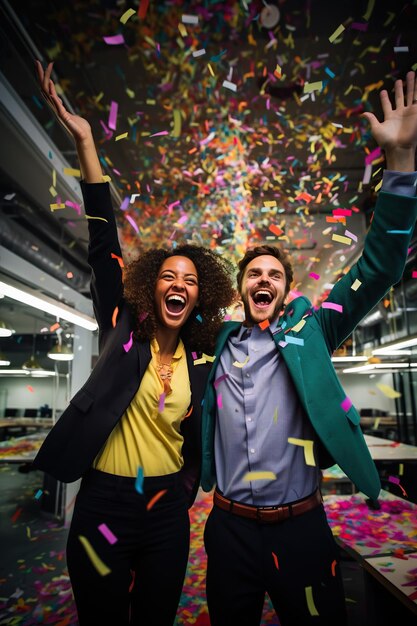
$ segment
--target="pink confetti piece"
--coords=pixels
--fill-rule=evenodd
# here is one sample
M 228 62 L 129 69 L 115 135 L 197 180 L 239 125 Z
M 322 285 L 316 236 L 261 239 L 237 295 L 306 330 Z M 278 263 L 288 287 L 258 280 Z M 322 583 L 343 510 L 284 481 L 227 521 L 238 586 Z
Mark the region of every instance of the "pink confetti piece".
M 148 312 L 142 312 L 141 314 L 140 312 L 139 319 L 139 323 L 143 322 L 148 316 L 149 315 Z
M 115 536 L 105 523 L 103 523 L 98 526 L 98 529 L 108 541 L 111 545 L 112 545 L 118 541 L 117 537 Z
M 413 270 L 412 273 L 412 278 L 417 278 L 417 270 Z
M 81 208 L 80 204 L 67 200 L 65 203 L 65 205 L 70 207 L 74 209 L 78 214 L 79 215 L 81 215 Z
M 129 340 L 127 343 L 123 344 L 123 347 L 126 353 L 130 350 L 133 344 L 133 331 L 131 331 Z
M 377 147 L 377 148 L 370 152 L 365 158 L 365 165 L 369 165 L 380 157 L 382 153 L 381 151 L 381 147 Z
M 161 412 L 163 411 L 165 406 L 165 401 L 166 395 L 164 392 L 160 394 L 158 407 L 159 413 L 163 413 Z
M 104 36 L 103 39 L 107 45 L 120 45 L 125 43 L 124 37 L 122 33 L 117 35 L 109 36 Z
M 309 275 L 309 277 L 314 278 L 312 279 L 318 280 L 320 279 L 320 275 L 313 272 L 312 271 Z
M 279 346 L 283 348 L 287 346 L 288 345 L 286 341 L 281 340 L 280 342 L 279 340 Z
M 113 130 L 116 130 L 117 117 L 118 109 L 118 103 L 114 101 L 111 101 L 108 122 L 108 127 Z
M 188 216 L 186 215 L 182 215 L 177 221 L 178 224 L 183 224 L 188 220 Z
M 352 210 L 351 209 L 337 208 L 332 211 L 333 216 L 351 216 L 352 212 Z
M 353 241 L 357 242 L 358 240 L 357 236 L 351 232 L 347 230 L 346 229 L 344 234 L 346 237 L 350 237 Z
M 229 374 L 226 373 L 216 379 L 213 384 L 216 389 L 218 386 L 221 382 L 229 377 Z
M 348 411 L 352 406 L 352 402 L 350 398 L 348 397 L 346 397 L 342 402 L 340 406 L 344 411 Z
M 393 476 L 389 476 L 388 479 L 388 481 L 397 485 L 401 484 L 400 483 L 400 479 L 397 477 Z
M 322 308 L 335 310 L 336 311 L 340 313 L 344 312 L 343 311 L 343 306 L 332 302 L 327 302 L 327 301 L 322 303 Z
M 162 136 L 168 135 L 170 133 L 167 131 L 161 131 L 150 135 L 149 137 L 153 137 Z
M 131 216 L 127 215 L 126 214 L 126 218 L 132 226 L 136 232 L 137 233 L 139 233 L 139 229 L 137 225 Z
M 221 409 L 223 408 L 222 399 L 222 394 L 218 394 L 217 397 L 217 405 L 219 409 Z
M 197 360 L 198 356 L 196 352 L 192 352 L 192 354 L 191 352 L 193 360 Z

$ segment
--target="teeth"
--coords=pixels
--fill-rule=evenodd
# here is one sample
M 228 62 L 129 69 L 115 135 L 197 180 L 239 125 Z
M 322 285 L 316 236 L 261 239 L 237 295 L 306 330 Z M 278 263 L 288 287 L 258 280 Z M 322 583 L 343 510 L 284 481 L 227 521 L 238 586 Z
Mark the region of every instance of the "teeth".
M 181 297 L 183 296 L 175 295 L 170 295 L 167 299 L 167 301 L 171 301 L 174 300 L 179 302 L 183 304 L 185 304 L 185 298 Z
M 256 292 L 256 295 L 260 294 L 264 294 L 270 296 L 271 296 L 270 292 L 269 292 L 265 290 L 260 290 Z

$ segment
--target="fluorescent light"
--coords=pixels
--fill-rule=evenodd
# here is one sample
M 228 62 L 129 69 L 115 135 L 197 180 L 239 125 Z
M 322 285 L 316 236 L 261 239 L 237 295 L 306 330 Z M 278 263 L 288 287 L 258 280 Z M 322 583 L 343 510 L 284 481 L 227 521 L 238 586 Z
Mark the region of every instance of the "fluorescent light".
M 338 363 L 347 362 L 365 362 L 369 359 L 368 358 L 367 356 L 343 356 L 345 357 L 340 356 L 336 356 L 331 358 L 332 362 Z
M 392 362 L 390 363 L 381 363 L 371 364 L 343 369 L 343 373 L 358 373 L 374 371 L 380 369 L 384 369 L 388 370 L 393 369 L 393 370 L 400 369 L 405 369 L 417 364 L 415 364 Z
M 396 350 L 400 350 L 404 348 L 408 348 L 417 345 L 417 337 L 412 338 L 396 342 L 386 346 L 387 347 L 379 347 L 371 352 L 375 355 L 383 355 L 394 349 Z
M 74 355 L 71 349 L 67 345 L 56 344 L 47 354 L 48 358 L 58 361 L 70 361 L 74 359 Z
M 36 374 L 28 370 L 20 369 L 0 369 L 0 376 L 7 376 L 11 375 L 28 376 L 28 377 L 35 376 L 36 378 Z M 54 376 L 57 374 L 53 371 L 43 370 L 42 372 L 42 376 Z M 39 378 L 39 373 L 38 376 Z
M 14 332 L 14 330 L 10 328 L 9 327 L 3 320 L 0 320 L 0 337 L 7 337 L 11 336 Z
M 382 355 L 385 356 L 409 356 L 413 353 L 411 350 L 398 350 L 386 348 L 386 352 L 385 350 Z M 377 353 L 378 349 L 376 351 L 372 349 L 372 355 L 374 355 Z
M 99 328 L 95 319 L 51 298 L 40 293 L 25 286 L 24 290 L 13 286 L 4 282 L 0 281 L 0 293 L 13 299 L 32 307 L 73 323 L 75 325 L 80 326 L 88 330 L 93 331 Z
M 342 373 L 359 373 L 371 370 L 375 369 L 374 368 L 374 364 L 367 364 L 367 365 L 351 367 L 349 368 L 343 369 Z

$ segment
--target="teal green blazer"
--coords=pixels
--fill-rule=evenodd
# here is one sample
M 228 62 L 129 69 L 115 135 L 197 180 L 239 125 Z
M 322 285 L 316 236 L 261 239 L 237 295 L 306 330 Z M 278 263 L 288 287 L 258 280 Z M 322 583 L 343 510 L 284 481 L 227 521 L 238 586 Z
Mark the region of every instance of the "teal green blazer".
M 341 313 L 328 308 L 313 309 L 310 301 L 304 296 L 294 299 L 286 308 L 280 322 L 286 322 L 285 328 L 273 335 L 276 346 L 287 366 L 302 405 L 330 459 L 327 464 L 337 463 L 359 490 L 372 498 L 377 498 L 380 490 L 380 480 L 359 425 L 360 417 L 354 406 L 345 411 L 341 406 L 346 397 L 331 361 L 331 355 L 352 332 L 361 319 L 381 300 L 393 284 L 401 279 L 417 214 L 417 199 L 380 192 L 376 205 L 373 220 L 365 240 L 364 248 L 360 259 L 334 286 L 326 301 L 343 306 Z M 240 322 L 225 322 L 218 337 L 215 350 L 215 359 L 209 378 L 203 403 L 202 424 L 203 450 L 202 478 L 201 482 L 203 490 L 210 491 L 216 482 L 214 455 L 214 441 L 216 406 L 216 398 L 213 382 L 216 378 L 216 367 L 228 337 L 240 326 Z M 288 344 L 283 347 L 279 345 L 289 335 L 304 340 L 304 345 Z M 289 330 L 304 318 L 305 325 L 297 332 Z M 361 283 L 356 291 L 351 288 L 356 279 Z M 268 381 L 265 381 L 264 393 L 268 393 Z

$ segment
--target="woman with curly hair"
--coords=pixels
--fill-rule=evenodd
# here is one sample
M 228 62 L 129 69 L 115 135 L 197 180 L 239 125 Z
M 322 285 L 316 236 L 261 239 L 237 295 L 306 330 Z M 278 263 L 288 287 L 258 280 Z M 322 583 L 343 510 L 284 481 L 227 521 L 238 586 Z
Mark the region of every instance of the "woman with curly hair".
M 124 270 L 108 184 L 102 182 L 102 173 L 90 126 L 86 120 L 67 111 L 58 97 L 51 77 L 52 63 L 44 70 L 37 61 L 37 72 L 43 96 L 75 140 L 83 179 L 81 185 L 90 234 L 88 260 L 92 270 L 91 292 L 99 331 L 99 358 L 89 378 L 48 435 L 35 460 L 35 466 L 66 483 L 82 478 L 68 537 L 67 563 L 77 608 L 80 626 L 126 625 L 167 626 L 174 622 L 187 564 L 189 545 L 189 523 L 188 510 L 195 498 L 199 483 L 201 460 L 200 422 L 201 405 L 210 364 L 200 354 L 210 353 L 225 310 L 234 295 L 228 264 L 209 250 L 196 246 L 184 245 L 170 251 L 154 249 L 144 253 Z

